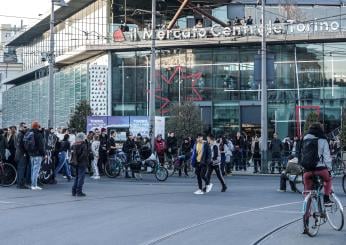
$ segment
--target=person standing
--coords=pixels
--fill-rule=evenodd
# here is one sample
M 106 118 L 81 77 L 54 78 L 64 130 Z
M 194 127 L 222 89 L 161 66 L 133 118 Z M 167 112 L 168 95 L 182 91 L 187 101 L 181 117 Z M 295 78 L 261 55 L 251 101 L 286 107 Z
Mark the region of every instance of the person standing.
M 85 197 L 86 195 L 83 191 L 83 187 L 85 178 L 85 174 L 88 163 L 89 152 L 88 149 L 85 139 L 86 137 L 84 133 L 78 133 L 76 136 L 76 140 L 74 144 L 72 145 L 71 150 L 71 165 L 74 166 L 76 174 L 72 188 L 72 196 L 76 196 Z
M 169 161 L 173 161 L 173 159 L 177 156 L 178 148 L 177 138 L 175 136 L 174 132 L 170 132 L 168 135 L 167 140 L 167 157 Z
M 132 133 L 129 133 L 127 139 L 123 145 L 123 151 L 126 155 L 127 160 L 126 163 L 125 178 L 131 178 L 128 173 L 128 169 L 132 160 L 133 160 L 133 156 L 134 152 L 136 149 L 136 145 L 134 141 L 134 139 Z M 132 172 L 132 178 L 135 178 L 134 172 Z
M 207 180 L 206 175 L 208 163 L 210 162 L 211 158 L 211 150 L 209 144 L 203 140 L 203 135 L 199 134 L 198 133 L 196 142 L 193 148 L 192 155 L 191 163 L 195 168 L 195 172 L 197 177 L 198 185 L 198 190 L 194 192 L 194 194 L 199 195 L 206 193 L 202 190 L 204 190 L 202 180 L 204 180 L 206 186 Z
M 154 148 L 158 158 L 161 165 L 164 165 L 165 156 L 166 146 L 166 142 L 162 139 L 162 135 L 160 134 L 158 134 L 155 140 L 154 144 Z
M 211 151 L 211 160 L 210 160 L 207 172 L 206 179 L 207 179 L 206 183 L 206 187 L 204 191 L 207 193 L 211 191 L 213 185 L 210 181 L 213 170 L 216 174 L 222 186 L 221 192 L 225 192 L 227 189 L 227 187 L 223 178 L 220 167 L 220 161 L 221 157 L 219 152 L 219 148 L 215 141 L 215 137 L 211 135 L 207 137 L 208 143 L 210 145 Z
M 100 179 L 98 167 L 99 155 L 99 148 L 100 146 L 99 135 L 95 135 L 94 138 L 94 139 L 91 145 L 91 149 L 93 154 L 92 166 L 93 172 L 93 176 L 91 176 L 91 178 L 96 179 Z
M 192 151 L 192 146 L 190 141 L 189 138 L 184 138 L 184 140 L 181 146 L 181 154 L 185 157 L 183 158 L 184 164 L 184 170 L 185 176 L 188 176 L 187 167 L 188 169 L 188 163 L 191 158 L 191 153 L 192 155 L 191 149 Z M 183 169 L 179 168 L 179 176 L 183 175 L 182 174 L 182 170 Z
M 30 188 L 26 186 L 27 179 L 26 178 L 26 174 L 30 168 L 28 168 L 29 158 L 28 160 L 28 155 L 24 147 L 24 145 L 23 138 L 27 131 L 27 126 L 26 124 L 22 122 L 19 126 L 19 131 L 17 135 L 15 145 L 16 147 L 15 158 L 17 162 L 17 188 L 22 189 L 28 189 Z
M 25 134 L 23 140 L 25 149 L 28 153 L 30 157 L 31 167 L 31 189 L 34 190 L 42 190 L 42 188 L 38 186 L 38 179 L 42 161 L 45 155 L 44 140 L 42 132 L 40 130 L 40 125 L 37 121 L 33 121 L 32 124 L 31 130 Z
M 277 166 L 280 174 L 281 172 L 281 153 L 283 149 L 282 143 L 280 139 L 279 140 L 278 135 L 279 134 L 275 133 L 273 134 L 273 138 L 269 146 L 270 151 L 271 149 L 272 155 L 271 170 L 271 174 L 273 174 L 275 170 L 275 166 L 277 163 Z
M 2 161 L 6 161 L 6 137 L 4 136 L 4 132 L 1 128 L 0 130 L 0 156 Z
M 245 149 L 245 143 L 243 138 L 240 133 L 241 132 L 237 132 L 236 136 L 234 140 L 235 149 L 234 153 L 235 169 L 236 171 L 240 170 L 244 167 L 244 170 L 246 170 L 246 166 L 244 166 L 243 166 L 245 163 L 245 161 L 243 161 L 243 152 Z
M 229 151 L 226 138 L 222 137 L 219 141 L 220 142 L 218 148 L 219 151 L 218 152 L 220 155 L 220 167 L 222 175 L 225 176 L 226 174 L 226 153 Z
M 251 145 L 251 150 L 254 166 L 254 173 L 258 173 L 258 172 L 261 167 L 261 144 L 259 139 L 257 135 L 256 134 Z
M 10 154 L 7 160 L 10 163 L 17 168 L 15 159 L 16 145 L 15 147 L 16 137 L 16 126 L 12 126 L 9 128 L 9 132 L 7 138 L 7 148 Z
M 99 157 L 98 166 L 100 175 L 104 175 L 104 170 L 108 160 L 108 141 L 107 130 L 104 128 L 102 128 L 101 131 L 100 140 Z

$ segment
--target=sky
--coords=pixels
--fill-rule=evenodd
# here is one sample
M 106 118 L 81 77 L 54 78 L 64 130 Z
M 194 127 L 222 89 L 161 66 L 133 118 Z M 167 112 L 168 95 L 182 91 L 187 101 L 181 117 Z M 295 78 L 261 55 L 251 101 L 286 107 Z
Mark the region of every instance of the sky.
M 20 27 L 21 19 L 23 19 L 24 25 L 32 25 L 37 22 L 50 11 L 51 0 L 0 0 L 0 24 L 12 24 Z M 19 18 L 7 17 L 5 16 L 15 16 Z M 43 14 L 42 17 L 38 15 Z M 28 19 L 32 17 L 34 19 Z

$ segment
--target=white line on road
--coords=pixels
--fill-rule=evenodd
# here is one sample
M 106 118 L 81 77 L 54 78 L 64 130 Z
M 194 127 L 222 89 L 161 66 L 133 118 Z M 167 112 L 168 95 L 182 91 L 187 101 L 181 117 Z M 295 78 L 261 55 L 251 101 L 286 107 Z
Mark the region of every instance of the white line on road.
M 296 204 L 300 204 L 303 202 L 301 201 L 297 202 L 293 202 L 280 204 L 272 205 L 264 207 L 253 209 L 238 212 L 223 216 L 210 219 L 197 223 L 187 226 L 182 228 L 163 235 L 146 242 L 145 242 L 140 245 L 153 245 L 170 238 L 180 233 L 187 232 L 185 231 L 191 230 L 200 226 L 201 226 L 214 222 L 226 219 L 232 217 L 240 215 L 259 211 L 274 208 L 291 205 Z
M 0 201 L 0 204 L 13 204 L 14 202 Z

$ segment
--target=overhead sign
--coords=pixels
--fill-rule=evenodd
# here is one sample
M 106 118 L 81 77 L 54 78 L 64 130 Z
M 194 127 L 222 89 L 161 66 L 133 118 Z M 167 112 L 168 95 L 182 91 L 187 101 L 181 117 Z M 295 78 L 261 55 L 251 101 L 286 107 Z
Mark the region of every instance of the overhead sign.
M 227 27 L 223 27 L 217 24 L 207 28 L 198 28 L 196 27 L 188 29 L 157 30 L 155 34 L 158 40 L 170 40 L 193 39 L 199 39 L 215 37 L 255 36 L 262 36 L 263 33 L 262 26 L 258 25 L 236 25 Z M 318 21 L 302 23 L 274 23 L 271 20 L 266 26 L 266 31 L 267 35 L 278 34 L 297 34 L 308 33 L 331 32 L 340 31 L 340 23 L 337 21 Z M 151 40 L 153 36 L 153 31 L 145 28 L 143 31 L 139 31 L 137 28 L 133 28 L 128 31 L 127 41 Z

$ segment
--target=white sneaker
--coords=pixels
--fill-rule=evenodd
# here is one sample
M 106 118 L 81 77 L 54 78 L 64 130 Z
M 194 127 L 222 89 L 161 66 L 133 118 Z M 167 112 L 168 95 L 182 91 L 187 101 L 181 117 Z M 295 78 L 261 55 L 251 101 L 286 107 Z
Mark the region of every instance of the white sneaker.
M 96 180 L 100 179 L 100 176 L 95 176 L 92 178 Z
M 209 193 L 212 189 L 213 185 L 211 182 L 210 184 L 206 186 L 206 193 Z
M 42 188 L 38 186 L 34 187 L 37 189 L 35 190 L 42 190 Z
M 202 195 L 205 193 L 201 190 L 199 189 L 193 193 L 196 195 Z
M 36 187 L 35 186 L 31 186 L 31 190 L 36 190 Z

